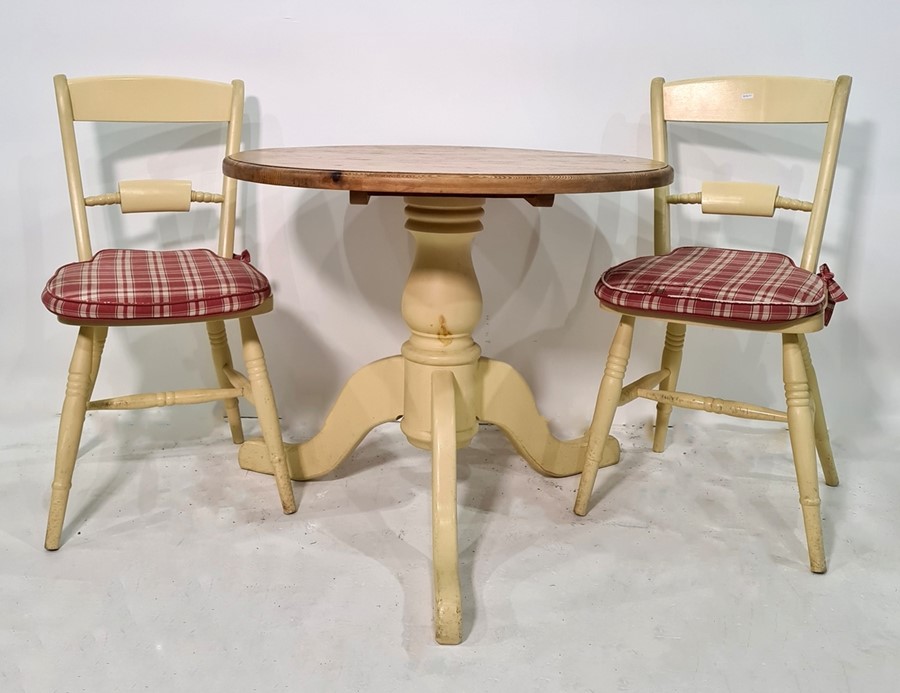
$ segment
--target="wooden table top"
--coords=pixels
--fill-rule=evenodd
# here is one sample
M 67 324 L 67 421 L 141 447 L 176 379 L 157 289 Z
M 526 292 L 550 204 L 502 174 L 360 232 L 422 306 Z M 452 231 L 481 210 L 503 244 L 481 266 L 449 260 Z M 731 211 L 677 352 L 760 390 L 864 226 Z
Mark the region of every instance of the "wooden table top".
M 622 191 L 660 187 L 673 181 L 673 169 L 666 164 L 646 159 L 623 156 L 522 149 L 474 147 L 385 145 L 381 146 L 339 146 L 262 149 L 239 152 L 224 159 L 223 172 L 230 177 L 256 183 L 390 195 L 450 195 L 488 197 L 530 197 L 560 194 Z

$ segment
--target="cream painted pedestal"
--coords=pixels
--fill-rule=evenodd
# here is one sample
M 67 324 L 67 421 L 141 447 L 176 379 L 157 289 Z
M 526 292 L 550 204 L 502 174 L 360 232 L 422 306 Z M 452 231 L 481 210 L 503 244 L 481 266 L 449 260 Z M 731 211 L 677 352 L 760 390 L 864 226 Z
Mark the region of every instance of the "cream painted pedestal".
M 302 443 L 285 445 L 292 480 L 310 480 L 328 473 L 344 460 L 376 425 L 397 420 L 412 445 L 432 452 L 433 476 L 433 551 L 435 635 L 440 644 L 458 644 L 462 636 L 461 602 L 458 569 L 456 494 L 456 450 L 470 443 L 480 423 L 492 423 L 504 432 L 519 454 L 540 474 L 557 477 L 573 475 L 582 471 L 588 438 L 584 437 L 564 442 L 554 437 L 538 411 L 527 383 L 509 364 L 481 357 L 481 350 L 471 336 L 482 314 L 482 297 L 472 263 L 471 246 L 474 237 L 482 228 L 484 197 L 406 197 L 406 226 L 416 241 L 415 259 L 402 297 L 401 312 L 412 333 L 398 355 L 374 362 L 357 371 L 347 382 L 317 435 Z M 249 440 L 240 447 L 240 466 L 247 470 L 272 473 L 267 450 L 262 440 Z M 619 459 L 619 445 L 611 436 L 606 442 L 600 466 L 614 465 Z

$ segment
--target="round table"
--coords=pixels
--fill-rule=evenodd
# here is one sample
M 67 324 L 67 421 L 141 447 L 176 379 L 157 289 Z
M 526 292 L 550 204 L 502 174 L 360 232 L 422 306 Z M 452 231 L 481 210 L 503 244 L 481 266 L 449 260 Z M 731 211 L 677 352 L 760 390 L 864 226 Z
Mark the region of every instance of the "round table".
M 342 146 L 265 149 L 240 152 L 224 159 L 223 170 L 228 177 L 264 184 L 349 191 L 351 203 L 365 204 L 373 194 L 405 197 L 406 228 L 415 239 L 415 255 L 399 308 L 411 334 L 398 355 L 367 364 L 347 381 L 318 434 L 303 443 L 286 445 L 292 479 L 313 479 L 331 471 L 354 450 L 369 431 L 383 423 L 400 420 L 400 428 L 412 444 L 432 452 L 434 609 L 436 640 L 446 644 L 459 643 L 462 633 L 456 518 L 456 449 L 469 443 L 481 423 L 492 423 L 504 432 L 519 454 L 540 474 L 561 477 L 582 471 L 588 438 L 562 441 L 552 436 L 526 382 L 509 364 L 485 358 L 471 336 L 482 315 L 482 299 L 471 256 L 472 239 L 480 230 L 485 198 L 522 198 L 539 207 L 552 206 L 555 194 L 591 193 L 645 189 L 667 185 L 674 178 L 672 168 L 663 163 L 634 157 L 535 150 L 476 147 L 472 146 Z M 249 440 L 242 444 L 238 458 L 243 469 L 272 473 L 263 441 Z M 618 442 L 607 439 L 600 466 L 615 464 L 619 456 Z

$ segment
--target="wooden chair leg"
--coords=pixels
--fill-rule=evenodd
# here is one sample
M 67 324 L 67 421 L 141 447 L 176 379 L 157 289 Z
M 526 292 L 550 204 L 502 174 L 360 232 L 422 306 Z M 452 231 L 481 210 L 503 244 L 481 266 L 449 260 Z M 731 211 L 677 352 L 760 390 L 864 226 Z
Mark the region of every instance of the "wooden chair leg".
M 573 511 L 578 515 L 583 516 L 587 513 L 589 499 L 592 492 L 602 454 L 621 395 L 624 376 L 631 350 L 635 318 L 631 316 L 622 316 L 611 346 L 599 390 L 592 422 L 589 431 L 589 437 L 585 461 Z
M 108 326 L 93 327 L 92 353 L 90 379 L 90 386 L 87 395 L 87 399 L 90 400 L 94 389 L 99 372 L 100 364 L 106 341 L 108 332 Z
M 668 323 L 666 332 L 664 348 L 661 360 L 661 368 L 669 370 L 669 375 L 660 383 L 659 390 L 664 391 L 671 391 L 676 390 L 682 359 L 686 328 L 685 324 L 673 323 Z M 673 406 L 659 402 L 657 406 L 657 411 L 652 450 L 655 452 L 664 452 L 668 427 Z
M 826 484 L 833 487 L 839 485 L 839 480 L 829 436 L 820 390 L 808 347 L 806 335 L 799 335 L 798 338 L 814 406 L 814 419 L 816 446 Z
M 83 326 L 79 330 L 69 370 L 58 435 L 54 476 L 52 484 L 49 512 L 44 546 L 48 550 L 55 550 L 59 548 L 61 535 L 73 473 L 81 438 L 88 400 L 92 386 L 91 380 L 94 345 L 94 328 Z
M 296 504 L 288 468 L 274 394 L 268 375 L 264 355 L 253 320 L 249 318 L 240 318 L 240 324 L 245 364 L 248 378 L 251 384 L 255 406 L 263 436 L 269 455 L 284 513 L 289 514 L 296 512 Z
M 227 340 L 227 335 L 224 321 L 211 321 L 206 323 L 213 361 L 219 386 L 223 388 L 233 387 L 224 371 L 225 367 L 232 367 L 232 359 L 230 349 Z M 238 399 L 232 398 L 223 401 L 234 444 L 243 444 L 244 439 Z
M 814 423 L 810 389 L 798 335 L 783 334 L 783 368 L 789 432 L 800 497 L 800 501 L 807 540 L 811 572 L 823 573 L 827 570 L 822 533 L 816 462 Z

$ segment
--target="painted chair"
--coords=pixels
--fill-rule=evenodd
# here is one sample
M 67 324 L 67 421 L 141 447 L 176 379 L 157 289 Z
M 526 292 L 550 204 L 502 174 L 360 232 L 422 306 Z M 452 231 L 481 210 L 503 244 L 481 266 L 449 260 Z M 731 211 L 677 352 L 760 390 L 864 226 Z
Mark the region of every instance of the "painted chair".
M 851 78 L 843 76 L 833 80 L 781 77 L 735 77 L 696 79 L 667 83 L 659 77 L 651 84 L 651 122 L 654 159 L 670 162 L 670 131 L 686 122 L 711 124 L 693 128 L 731 128 L 730 139 L 742 131 L 726 124 L 825 123 L 821 158 L 812 201 L 782 197 L 778 186 L 728 181 L 703 183 L 700 192 L 673 194 L 668 187 L 654 191 L 654 255 L 633 259 L 608 269 L 601 277 L 595 291 L 602 307 L 621 316 L 608 356 L 591 425 L 586 462 L 576 498 L 575 513 L 586 515 L 601 456 L 617 407 L 641 397 L 658 402 L 652 450 L 662 452 L 673 405 L 750 419 L 782 422 L 788 425 L 812 572 L 825 572 L 816 460 L 817 451 L 827 485 L 836 487 L 838 480 L 816 376 L 805 337 L 827 325 L 835 302 L 846 298 L 826 266 L 817 267 L 850 88 Z M 786 412 L 750 404 L 676 391 L 687 325 L 703 325 L 781 334 Z M 672 247 L 670 236 L 670 205 L 700 204 L 703 214 L 773 216 L 776 209 L 809 214 L 804 245 L 798 264 L 783 254 L 713 247 Z M 636 318 L 651 318 L 668 323 L 660 368 L 623 387 Z M 676 164 L 676 179 L 685 176 Z
M 45 286 L 42 302 L 63 323 L 79 327 L 69 371 L 60 423 L 45 545 L 49 551 L 58 548 L 86 410 L 122 410 L 223 401 L 234 443 L 244 441 L 237 398 L 243 397 L 255 405 L 285 514 L 297 510 L 288 473 L 274 396 L 253 317 L 273 310 L 269 280 L 249 263 L 249 254 L 233 255 L 237 181 L 224 177 L 221 193 L 197 192 L 187 180 L 148 180 L 120 181 L 117 192 L 85 197 L 76 142 L 75 121 L 142 123 L 222 123 L 226 155 L 239 150 L 243 115 L 244 89 L 242 81 L 227 83 L 165 77 L 96 77 L 70 80 L 59 74 L 54 79 L 78 261 L 59 268 Z M 91 401 L 109 326 L 167 325 L 205 322 L 219 387 L 139 394 Z M 155 250 L 109 248 L 93 253 L 89 232 L 87 207 L 119 204 L 122 213 L 188 211 L 193 204 L 211 204 L 220 207 L 217 249 Z M 239 320 L 247 376 L 233 368 L 224 320 Z

